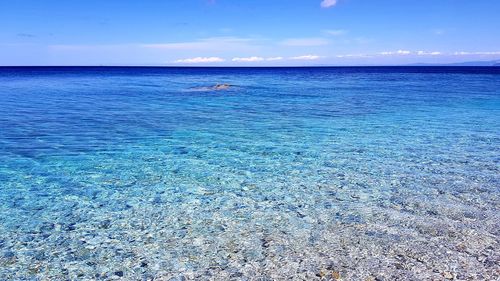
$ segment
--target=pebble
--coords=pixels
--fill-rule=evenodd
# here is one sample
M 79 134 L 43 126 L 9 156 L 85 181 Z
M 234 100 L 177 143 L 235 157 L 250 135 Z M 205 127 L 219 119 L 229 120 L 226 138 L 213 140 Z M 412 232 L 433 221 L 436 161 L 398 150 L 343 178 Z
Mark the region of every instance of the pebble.
M 443 277 L 450 280 L 453 279 L 454 279 L 454 278 L 453 274 L 447 271 L 446 270 L 443 274 Z
M 99 223 L 99 227 L 102 229 L 108 229 L 111 225 L 111 220 L 107 219 L 104 220 Z

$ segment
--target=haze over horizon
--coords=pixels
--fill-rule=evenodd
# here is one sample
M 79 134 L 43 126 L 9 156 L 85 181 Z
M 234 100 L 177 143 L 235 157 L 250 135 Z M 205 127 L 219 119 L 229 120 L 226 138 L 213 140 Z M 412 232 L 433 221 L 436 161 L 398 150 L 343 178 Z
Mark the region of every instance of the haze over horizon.
M 411 0 L 405 1 L 387 0 L 373 1 L 349 0 L 263 1 L 196 0 L 182 1 L 70 1 L 48 1 L 21 0 L 0 2 L 0 65 L 154 65 L 177 66 L 298 66 L 321 65 L 399 65 L 419 63 L 443 64 L 470 61 L 500 60 L 500 22 L 497 18 L 500 2 L 491 0 L 472 1 L 458 0 Z

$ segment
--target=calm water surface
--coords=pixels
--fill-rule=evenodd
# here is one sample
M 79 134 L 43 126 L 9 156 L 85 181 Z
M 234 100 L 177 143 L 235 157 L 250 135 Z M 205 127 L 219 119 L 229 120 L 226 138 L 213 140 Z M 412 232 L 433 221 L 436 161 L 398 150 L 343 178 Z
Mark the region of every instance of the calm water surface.
M 342 279 L 347 280 L 495 280 L 500 277 L 500 68 L 279 68 L 273 69 L 227 68 L 0 68 L 0 280 L 284 280 Z M 225 91 L 199 90 L 217 83 L 229 83 L 235 86 Z

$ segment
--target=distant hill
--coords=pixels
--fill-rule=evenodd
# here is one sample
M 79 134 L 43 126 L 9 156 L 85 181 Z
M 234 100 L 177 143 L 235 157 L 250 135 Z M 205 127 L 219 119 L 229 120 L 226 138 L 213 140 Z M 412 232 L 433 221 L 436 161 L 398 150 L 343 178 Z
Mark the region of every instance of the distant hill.
M 410 66 L 500 66 L 500 61 L 496 60 L 492 60 L 494 61 L 472 61 L 456 63 L 441 64 L 427 63 L 420 63 L 410 64 Z

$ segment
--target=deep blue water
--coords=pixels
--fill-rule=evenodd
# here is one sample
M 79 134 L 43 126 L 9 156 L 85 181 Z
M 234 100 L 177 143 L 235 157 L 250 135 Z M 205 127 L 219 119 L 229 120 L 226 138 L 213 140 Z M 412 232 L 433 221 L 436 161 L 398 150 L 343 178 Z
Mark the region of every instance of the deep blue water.
M 474 280 L 499 278 L 500 204 L 500 68 L 480 67 L 259 68 L 34 68 L 0 68 L 0 280 L 153 280 L 213 279 L 253 280 L 258 277 L 272 279 L 319 279 L 339 275 L 346 280 L 426 280 L 450 277 Z M 229 90 L 213 91 L 206 88 L 221 82 L 233 85 Z

